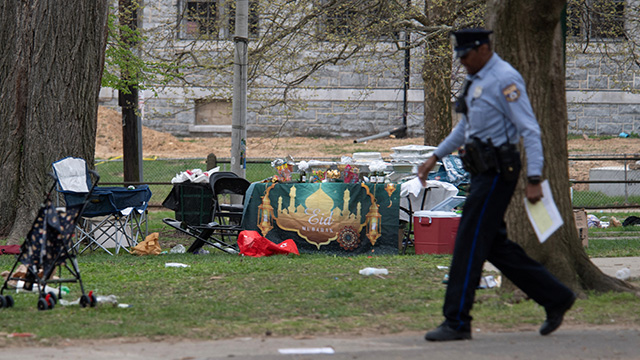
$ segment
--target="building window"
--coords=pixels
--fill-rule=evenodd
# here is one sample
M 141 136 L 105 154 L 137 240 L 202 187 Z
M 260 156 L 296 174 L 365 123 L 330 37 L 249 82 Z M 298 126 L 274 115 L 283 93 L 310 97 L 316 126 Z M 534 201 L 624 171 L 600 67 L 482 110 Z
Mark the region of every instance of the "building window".
M 392 27 L 390 19 L 401 10 L 390 3 L 387 7 L 381 7 L 377 2 L 373 1 L 358 2 L 350 1 L 334 2 L 332 8 L 327 8 L 328 1 L 320 0 L 319 6 L 325 7 L 325 14 L 319 27 L 318 36 L 320 41 L 334 41 L 349 38 L 356 38 L 364 36 L 369 39 L 375 39 L 381 41 L 395 41 L 399 39 L 399 32 Z
M 235 0 L 182 0 L 178 3 L 179 11 L 179 16 L 178 21 L 180 25 L 180 30 L 179 37 L 182 39 L 233 39 L 235 28 Z M 259 5 L 257 0 L 250 1 L 249 16 L 249 38 L 257 38 L 258 34 Z
M 202 0 L 193 0 L 189 1 L 186 1 L 184 6 L 182 23 L 184 30 L 184 38 L 192 39 L 205 38 L 217 38 L 219 26 L 217 19 L 217 5 L 216 1 Z
M 195 101 L 196 106 L 195 110 L 196 114 L 195 125 L 232 125 L 232 102 L 227 100 L 219 100 L 199 99 Z
M 569 0 L 567 10 L 567 26 L 568 36 L 584 40 L 613 40 L 625 38 L 625 0 Z
M 347 6 L 343 4 L 339 7 L 337 11 L 331 11 L 326 15 L 324 24 L 326 32 L 339 37 L 348 36 L 354 30 L 354 26 L 351 25 L 351 21 L 355 20 L 358 15 L 356 11 L 347 7 Z

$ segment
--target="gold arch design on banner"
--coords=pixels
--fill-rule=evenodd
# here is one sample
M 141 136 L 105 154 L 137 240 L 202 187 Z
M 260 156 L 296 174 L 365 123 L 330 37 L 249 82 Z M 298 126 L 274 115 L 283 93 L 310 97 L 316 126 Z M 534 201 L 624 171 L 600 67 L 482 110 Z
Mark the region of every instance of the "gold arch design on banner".
M 322 188 L 322 183 L 319 188 L 305 199 L 304 204 L 299 204 L 296 208 L 296 189 L 295 185 L 291 187 L 289 195 L 289 204 L 283 206 L 283 198 L 279 196 L 276 214 L 276 221 L 278 226 L 284 230 L 295 232 L 306 241 L 319 249 L 322 245 L 326 245 L 337 239 L 338 235 L 343 228 L 351 227 L 359 233 L 365 224 L 361 222 L 362 217 L 361 212 L 362 204 L 358 201 L 356 213 L 352 213 L 348 210 L 351 195 L 349 189 L 343 192 L 342 202 L 334 201 Z

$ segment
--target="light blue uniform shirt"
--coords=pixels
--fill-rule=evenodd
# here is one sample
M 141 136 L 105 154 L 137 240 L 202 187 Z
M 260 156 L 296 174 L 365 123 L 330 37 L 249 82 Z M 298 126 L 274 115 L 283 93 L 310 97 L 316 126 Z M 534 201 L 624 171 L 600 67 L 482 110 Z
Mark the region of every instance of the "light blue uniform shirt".
M 441 142 L 434 153 L 439 159 L 460 147 L 473 137 L 477 137 L 486 144 L 490 138 L 493 145 L 497 147 L 508 142 L 516 145 L 522 136 L 527 158 L 527 176 L 541 176 L 544 162 L 543 151 L 540 136 L 540 129 L 530 103 L 523 78 L 511 65 L 494 53 L 491 58 L 479 72 L 473 75 L 467 76 L 467 81 L 473 81 L 465 98 L 468 108 L 467 117 L 463 117 L 446 139 Z

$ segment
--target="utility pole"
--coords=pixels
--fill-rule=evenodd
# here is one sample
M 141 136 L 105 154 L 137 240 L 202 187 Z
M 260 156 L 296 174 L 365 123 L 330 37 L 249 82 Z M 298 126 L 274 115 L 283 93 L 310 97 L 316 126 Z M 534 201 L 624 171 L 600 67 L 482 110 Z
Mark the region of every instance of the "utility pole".
M 246 136 L 247 106 L 247 75 L 248 53 L 248 0 L 236 0 L 236 10 L 235 31 L 234 40 L 235 44 L 234 67 L 234 87 L 232 123 L 231 171 L 241 177 L 245 178 L 246 168 Z
M 407 28 L 404 32 L 404 45 L 405 49 L 404 54 L 404 59 L 403 98 L 403 126 L 404 130 L 400 131 L 396 136 L 399 138 L 405 138 L 407 134 L 407 128 L 408 124 L 407 120 L 408 116 L 408 93 L 410 89 L 410 77 L 411 73 L 410 66 L 411 60 L 410 56 L 411 52 L 410 47 L 411 34 Z M 411 8 L 411 0 L 407 0 L 407 9 Z
M 142 162 L 142 131 L 141 120 L 139 116 L 138 107 L 139 96 L 138 91 L 138 84 L 131 81 L 132 73 L 130 68 L 126 66 L 122 68 L 121 77 L 124 83 L 127 84 L 127 92 L 119 90 L 119 105 L 122 109 L 123 153 L 123 163 L 124 183 L 134 183 L 143 181 Z M 138 5 L 137 0 L 119 0 L 119 22 L 121 27 L 120 34 L 123 40 L 132 50 L 139 45 L 131 33 L 136 31 L 138 27 Z

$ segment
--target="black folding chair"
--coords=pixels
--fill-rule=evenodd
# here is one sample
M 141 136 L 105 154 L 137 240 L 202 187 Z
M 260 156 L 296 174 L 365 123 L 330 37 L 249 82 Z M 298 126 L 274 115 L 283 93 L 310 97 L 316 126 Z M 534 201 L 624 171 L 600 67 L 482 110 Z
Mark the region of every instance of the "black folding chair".
M 211 222 L 198 225 L 191 225 L 185 222 L 169 218 L 162 219 L 164 223 L 183 233 L 196 238 L 186 252 L 195 253 L 206 244 L 228 253 L 237 254 L 239 250 L 235 241 L 239 232 L 243 230 L 241 226 L 244 198 L 247 190 L 251 184 L 248 180 L 242 178 L 231 172 L 219 172 L 210 175 L 210 184 L 213 195 L 213 205 Z

